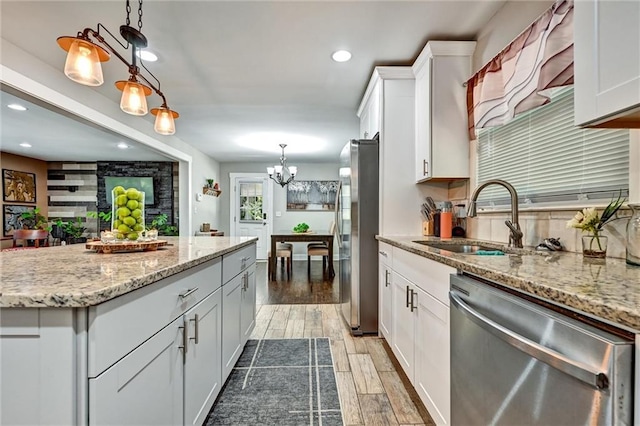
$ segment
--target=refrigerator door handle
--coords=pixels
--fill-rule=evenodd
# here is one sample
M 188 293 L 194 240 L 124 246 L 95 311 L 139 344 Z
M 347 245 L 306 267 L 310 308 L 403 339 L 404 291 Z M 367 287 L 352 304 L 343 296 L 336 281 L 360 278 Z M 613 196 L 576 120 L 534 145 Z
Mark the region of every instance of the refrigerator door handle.
M 343 246 L 342 245 L 342 235 L 343 229 L 341 221 L 340 222 L 341 216 L 341 205 L 340 200 L 342 189 L 342 182 L 339 182 L 338 187 L 336 194 L 335 214 L 336 232 L 337 239 L 339 247 Z

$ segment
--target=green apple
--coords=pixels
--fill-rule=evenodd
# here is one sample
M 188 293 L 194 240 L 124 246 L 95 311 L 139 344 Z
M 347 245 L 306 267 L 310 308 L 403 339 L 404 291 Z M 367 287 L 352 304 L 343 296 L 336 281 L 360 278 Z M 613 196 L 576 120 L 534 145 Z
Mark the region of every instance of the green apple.
M 126 195 L 129 200 L 138 200 L 139 195 L 139 191 L 137 189 L 133 188 L 130 188 L 126 190 Z
M 113 188 L 113 193 L 117 196 L 123 194 L 125 194 L 125 190 L 124 187 L 120 186 L 117 186 Z
M 138 239 L 139 236 L 137 232 L 131 232 L 127 234 L 127 239 L 134 241 Z
M 121 233 L 125 234 L 131 232 L 131 231 L 130 227 L 124 224 L 122 224 L 118 227 L 118 231 Z
M 133 209 L 131 213 L 131 216 L 137 219 L 141 217 L 142 215 L 142 210 L 138 208 L 134 209 Z
M 130 216 L 126 216 L 128 217 L 124 217 L 123 222 L 126 225 L 130 227 L 136 225 L 136 219 Z
M 116 199 L 116 205 L 120 207 L 123 206 L 125 206 L 128 200 L 126 194 L 120 194 L 122 195 L 118 195 Z
M 119 217 L 126 217 L 131 215 L 131 211 L 126 207 L 121 207 L 117 209 L 117 212 L 116 212 Z
M 137 200 L 131 200 L 128 200 L 126 204 L 126 207 L 133 211 L 133 210 L 137 209 L 139 204 Z

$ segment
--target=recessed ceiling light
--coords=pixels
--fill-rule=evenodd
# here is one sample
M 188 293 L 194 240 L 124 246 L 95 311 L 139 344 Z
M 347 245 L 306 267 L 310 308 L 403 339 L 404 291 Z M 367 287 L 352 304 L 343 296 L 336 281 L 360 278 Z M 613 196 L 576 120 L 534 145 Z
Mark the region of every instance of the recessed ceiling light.
M 23 143 L 18 144 L 23 147 L 28 148 L 32 147 L 32 145 L 26 142 L 21 142 Z
M 130 147 L 126 144 L 127 143 L 122 142 L 121 142 L 117 144 L 117 147 L 120 149 L 126 149 Z
M 18 111 L 25 111 L 28 109 L 22 105 L 13 103 L 6 106 L 9 108 Z
M 337 62 L 345 62 L 351 59 L 352 56 L 350 52 L 345 50 L 341 50 L 334 52 L 332 55 L 332 59 Z
M 155 54 L 148 50 L 140 50 L 136 52 L 137 56 L 141 58 L 142 60 L 150 62 L 154 62 L 158 60 L 158 58 Z

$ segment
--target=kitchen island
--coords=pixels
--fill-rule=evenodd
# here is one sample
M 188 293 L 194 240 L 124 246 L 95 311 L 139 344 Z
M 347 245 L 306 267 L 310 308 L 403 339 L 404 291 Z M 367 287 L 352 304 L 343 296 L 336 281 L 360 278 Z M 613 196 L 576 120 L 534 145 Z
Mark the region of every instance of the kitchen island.
M 438 238 L 417 236 L 377 236 L 379 243 L 379 328 L 436 424 L 452 424 L 453 402 L 461 403 L 459 398 L 451 399 L 453 371 L 461 372 L 460 366 L 467 366 L 451 353 L 454 342 L 471 341 L 469 334 L 453 327 L 454 306 L 449 295 L 451 275 L 464 274 L 474 281 L 515 295 L 519 298 L 548 308 L 571 320 L 620 336 L 627 342 L 635 342 L 636 350 L 632 351 L 636 366 L 640 364 L 640 356 L 637 349 L 640 344 L 640 267 L 627 265 L 623 258 L 589 259 L 572 252 L 537 252 L 532 249 L 511 248 L 499 243 L 457 238 L 442 241 Z M 627 394 L 620 394 L 620 411 L 635 414 L 635 424 L 640 424 L 640 399 L 634 390 L 640 389 L 640 368 L 626 374 Z M 576 342 L 560 338 L 561 344 L 576 359 L 576 351 L 581 352 Z M 511 323 L 510 312 L 500 312 L 506 323 Z M 472 254 L 474 244 L 487 255 Z M 497 373 L 486 365 L 482 368 L 500 377 L 500 366 Z M 492 255 L 490 249 L 503 251 L 505 255 Z M 456 291 L 469 295 L 456 286 Z M 435 243 L 439 248 L 423 244 Z M 626 419 L 619 424 L 631 424 Z M 475 347 L 480 353 L 484 350 L 480 347 Z M 524 324 L 531 325 L 523 318 Z
M 0 253 L 0 358 L 2 378 L 0 424 L 198 424 L 202 423 L 255 325 L 255 237 L 167 237 L 169 245 L 155 251 L 98 255 L 81 244 Z

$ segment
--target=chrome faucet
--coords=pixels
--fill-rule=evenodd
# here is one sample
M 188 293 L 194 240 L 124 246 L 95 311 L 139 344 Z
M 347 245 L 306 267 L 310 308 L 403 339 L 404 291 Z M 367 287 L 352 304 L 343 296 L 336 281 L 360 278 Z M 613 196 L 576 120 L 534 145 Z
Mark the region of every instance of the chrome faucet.
M 496 179 L 492 179 L 483 183 L 475 189 L 471 198 L 467 213 L 467 217 L 474 217 L 477 215 L 476 208 L 476 201 L 481 191 L 488 186 L 494 184 L 502 186 L 509 191 L 511 198 L 511 209 L 512 217 L 511 221 L 507 220 L 505 221 L 505 225 L 510 229 L 509 246 L 512 247 L 523 248 L 522 238 L 523 236 L 518 220 L 519 215 L 518 208 L 518 197 L 515 188 L 509 183 L 505 181 Z

